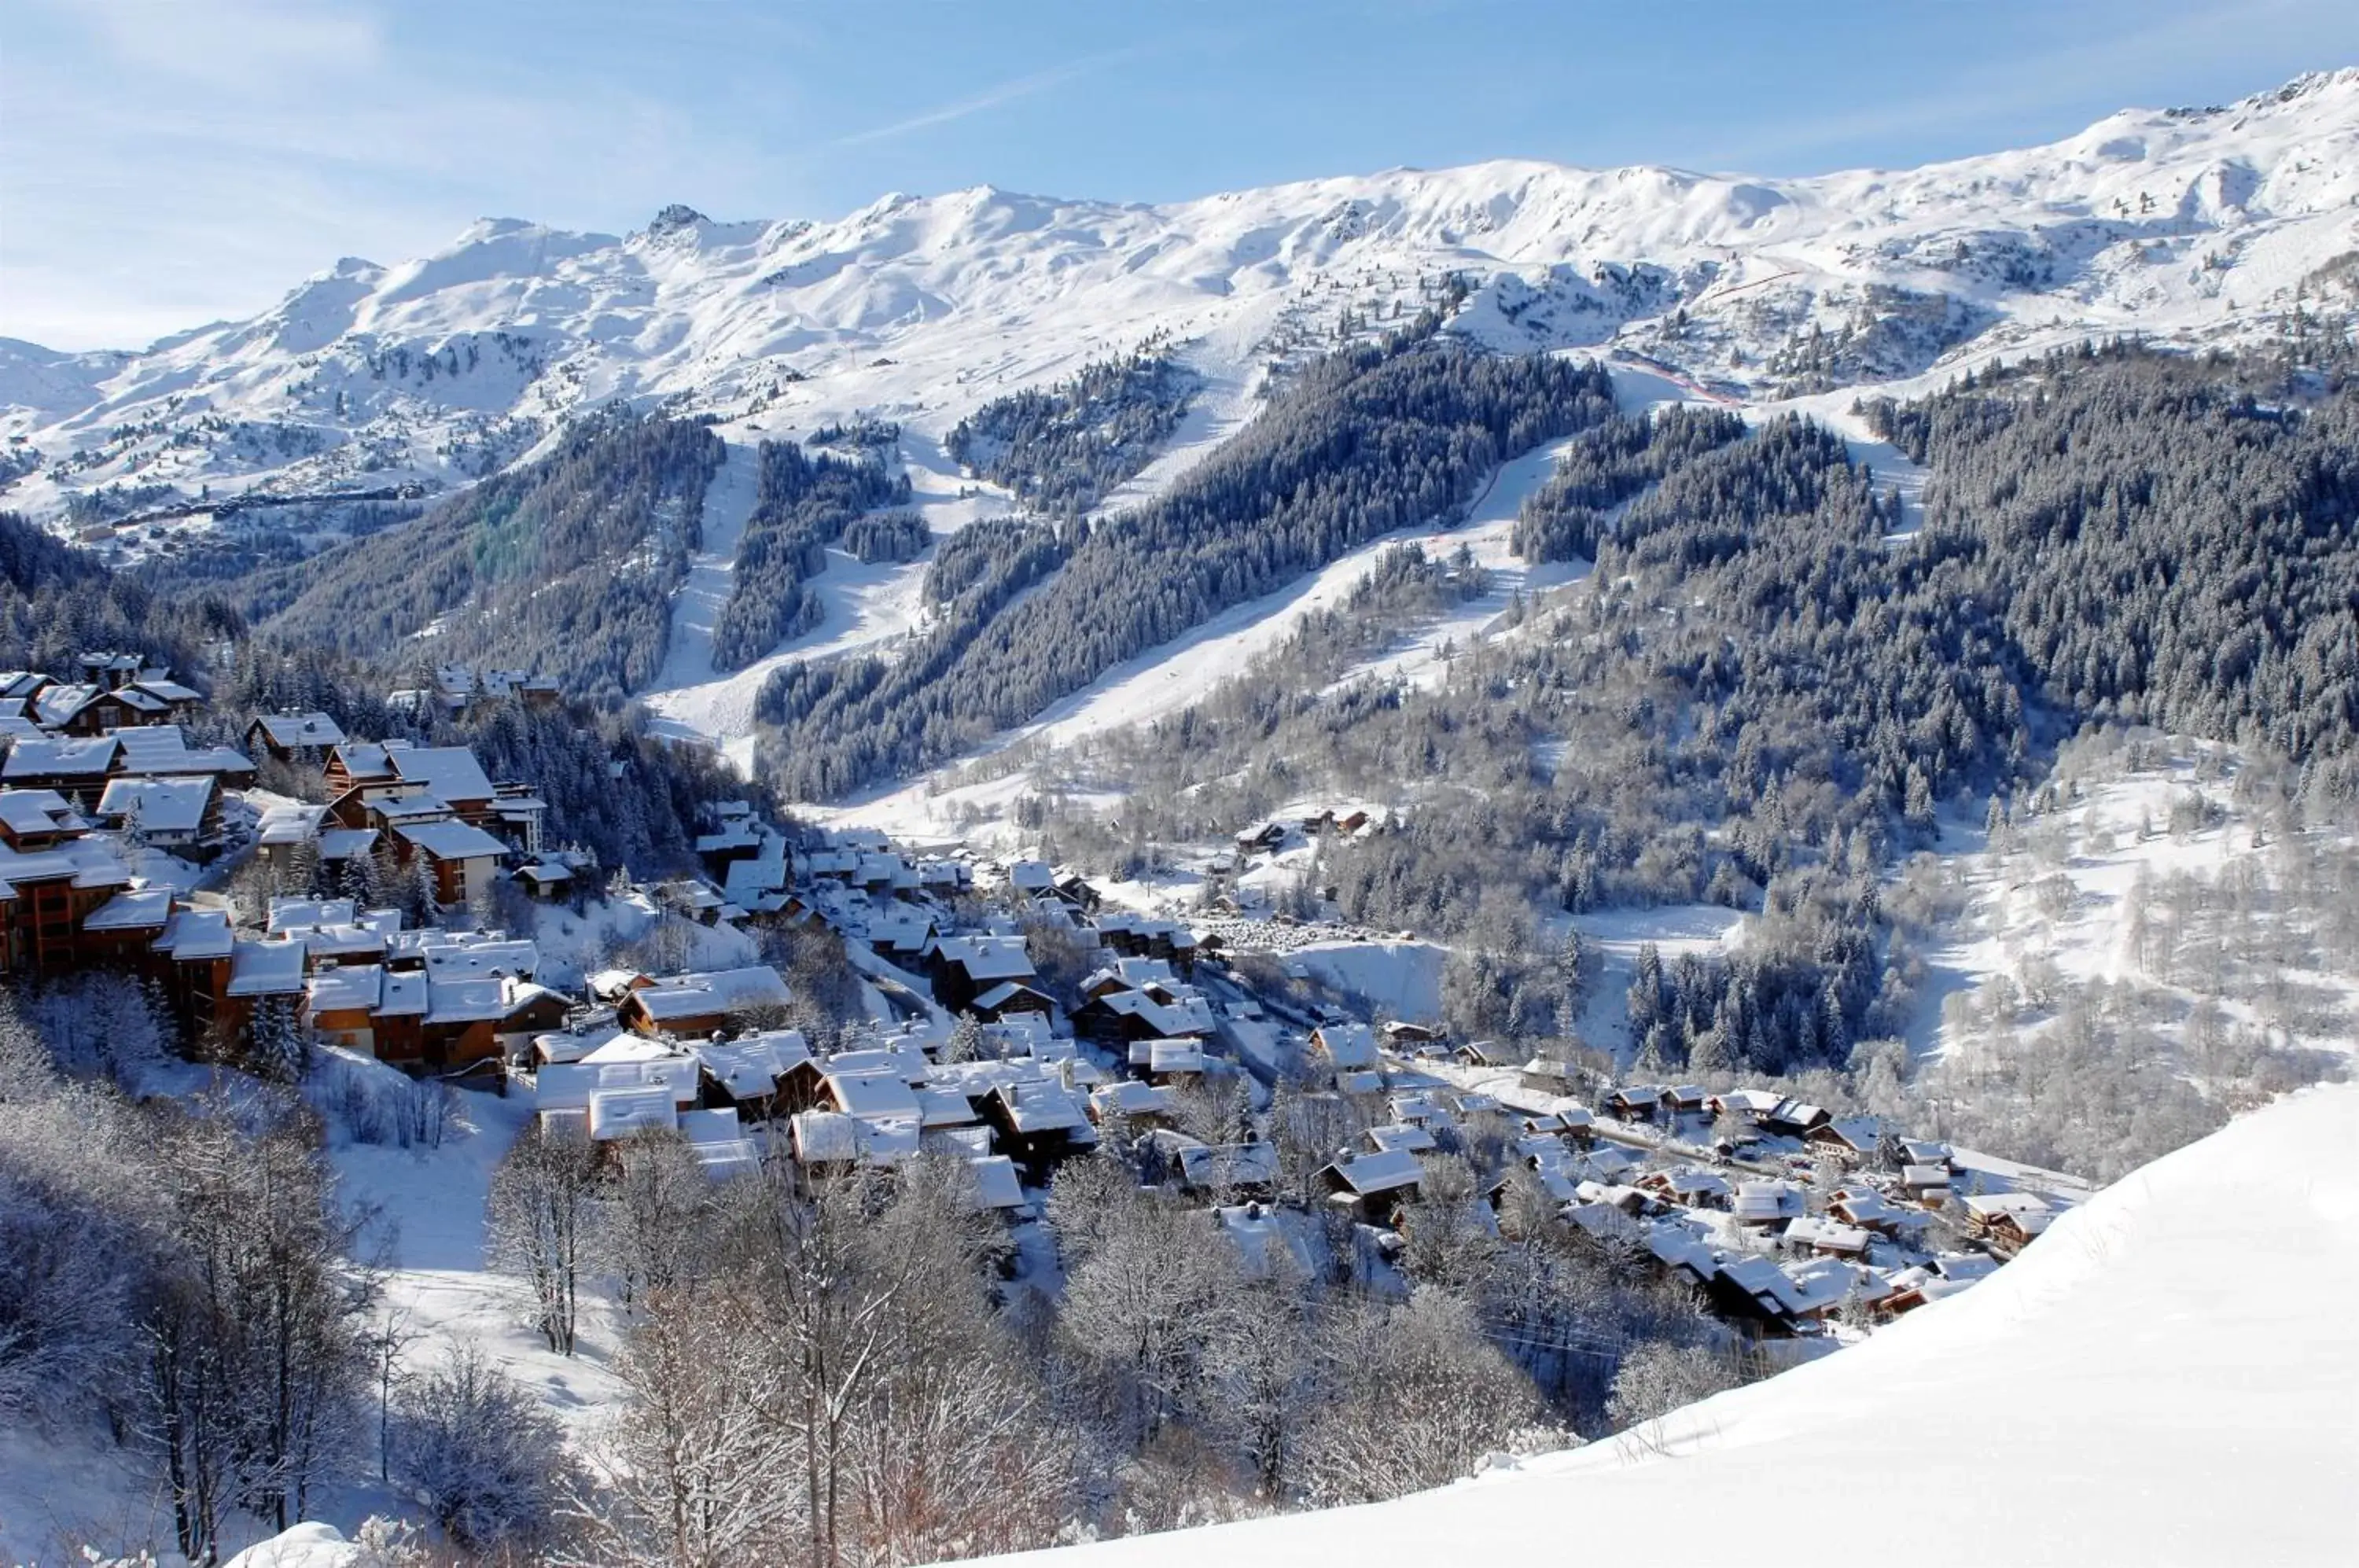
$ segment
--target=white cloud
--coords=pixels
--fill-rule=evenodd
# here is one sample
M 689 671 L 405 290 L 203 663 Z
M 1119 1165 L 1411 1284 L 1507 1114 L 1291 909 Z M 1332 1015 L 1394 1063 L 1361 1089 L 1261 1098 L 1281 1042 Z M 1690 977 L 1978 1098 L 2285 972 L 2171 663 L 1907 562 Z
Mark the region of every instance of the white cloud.
M 291 72 L 340 76 L 369 71 L 381 62 L 386 47 L 384 27 L 375 14 L 352 5 L 281 0 L 210 0 L 190 5 L 179 0 L 90 0 L 66 8 L 96 34 L 117 60 L 128 67 L 230 89 L 271 82 Z
M 959 99 L 888 124 L 837 137 L 836 146 L 853 146 L 894 138 L 923 129 L 959 121 L 1083 77 L 1107 66 L 1136 57 L 1137 50 L 1123 49 L 1089 57 L 1006 82 L 975 95 Z

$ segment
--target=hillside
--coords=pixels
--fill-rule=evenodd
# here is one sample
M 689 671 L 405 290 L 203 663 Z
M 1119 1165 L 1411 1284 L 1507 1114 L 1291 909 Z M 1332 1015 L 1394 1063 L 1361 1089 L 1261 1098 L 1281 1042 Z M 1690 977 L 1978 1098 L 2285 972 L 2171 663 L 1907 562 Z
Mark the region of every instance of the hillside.
M 2060 1222 L 2017 1262 L 1954 1303 L 1908 1320 L 1839 1355 L 1675 1414 L 1654 1428 L 1439 1491 L 1353 1509 L 1132 1539 L 1019 1560 L 1113 1568 L 1194 1563 L 1512 1564 L 1560 1561 L 1576 1541 L 1582 1555 L 1658 1552 L 1673 1531 L 1729 1540 L 1839 1531 L 1832 1521 L 1933 1505 L 1905 1550 L 1915 1564 L 2347 1563 L 2354 1537 L 2345 1500 L 2359 1490 L 2359 1382 L 2339 1303 L 2359 1284 L 2359 1189 L 2349 1159 L 2359 1141 L 2359 1087 L 2319 1088 L 2256 1114 L 2130 1176 Z

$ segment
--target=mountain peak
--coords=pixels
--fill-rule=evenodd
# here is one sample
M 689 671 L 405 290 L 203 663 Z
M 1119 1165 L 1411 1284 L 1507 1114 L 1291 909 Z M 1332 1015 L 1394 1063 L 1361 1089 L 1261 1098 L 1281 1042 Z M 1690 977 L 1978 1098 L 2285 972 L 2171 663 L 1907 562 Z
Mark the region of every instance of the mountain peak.
M 684 203 L 674 202 L 666 206 L 657 212 L 646 231 L 650 237 L 665 234 L 678 230 L 698 226 L 711 222 L 706 214 Z

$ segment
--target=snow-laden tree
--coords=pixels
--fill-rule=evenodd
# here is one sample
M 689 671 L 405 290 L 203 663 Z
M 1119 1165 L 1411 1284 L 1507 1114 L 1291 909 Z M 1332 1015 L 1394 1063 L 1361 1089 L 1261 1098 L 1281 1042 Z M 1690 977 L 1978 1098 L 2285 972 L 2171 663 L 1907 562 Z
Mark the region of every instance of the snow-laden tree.
M 569 1356 L 573 1351 L 582 1277 L 595 1258 L 599 1164 L 596 1149 L 584 1135 L 535 1125 L 525 1130 L 494 1172 L 487 1199 L 487 1255 L 493 1266 L 524 1279 L 534 1305 L 536 1325 L 551 1350 Z
M 1150 1441 L 1169 1420 L 1195 1408 L 1203 1386 L 1205 1347 L 1239 1276 L 1235 1250 L 1206 1215 L 1158 1197 L 1134 1195 L 1109 1216 L 1068 1279 L 1060 1326 L 1064 1353 L 1088 1383 L 1099 1416 L 1136 1443 Z
M 451 1346 L 438 1362 L 407 1386 L 397 1406 L 393 1445 L 394 1472 L 454 1542 L 478 1554 L 527 1549 L 544 1540 L 556 1519 L 558 1502 L 577 1475 L 557 1423 L 534 1394 L 491 1363 L 477 1345 Z
M 1606 1413 L 1617 1432 L 1650 1422 L 1675 1410 L 1743 1384 L 1742 1366 L 1726 1354 L 1703 1345 L 1658 1341 L 1638 1345 L 1625 1357 L 1614 1377 Z
M 332 1176 L 309 1115 L 293 1106 L 211 1102 L 168 1114 L 160 1126 L 157 1169 L 167 1191 L 171 1241 L 150 1289 L 144 1322 L 149 1348 L 141 1428 L 162 1459 L 182 1554 L 206 1562 L 217 1546 L 222 1512 L 235 1504 L 282 1529 L 307 1512 L 311 1488 L 348 1440 L 371 1374 L 363 1325 L 371 1292 L 347 1264 L 354 1227 L 335 1199 Z
M 294 998 L 286 995 L 256 997 L 248 1021 L 245 1062 L 254 1074 L 275 1083 L 290 1084 L 300 1082 L 310 1063 L 310 1047 L 307 1031 L 298 1018 Z
M 1466 1303 L 1436 1288 L 1419 1287 L 1406 1304 L 1332 1316 L 1326 1326 L 1333 1397 L 1304 1436 L 1302 1477 L 1312 1501 L 1324 1505 L 1376 1500 L 1437 1486 L 1467 1475 L 1492 1452 L 1560 1443 L 1563 1437 L 1543 1427 L 1539 1403 L 1530 1381 L 1486 1341 L 1479 1318 Z
M 602 1185 L 595 1235 L 597 1258 L 616 1281 L 625 1303 L 638 1306 L 654 1293 L 687 1288 L 701 1271 L 709 1245 L 701 1239 L 714 1209 L 714 1186 L 685 1137 L 674 1130 L 662 1129 L 633 1135 L 615 1145 L 615 1167 Z
M 0 990 L 0 1421 L 65 1420 L 91 1401 L 124 1402 L 133 1395 L 141 1342 L 136 1311 L 154 1259 L 166 1242 L 165 1205 L 136 1113 L 111 1094 L 69 1084 L 54 1073 L 37 1038 L 17 1014 L 12 994 Z
M 960 1014 L 940 1049 L 940 1060 L 947 1063 L 957 1063 L 973 1061 L 980 1055 L 984 1039 L 980 1021 L 973 1012 L 966 1011 Z

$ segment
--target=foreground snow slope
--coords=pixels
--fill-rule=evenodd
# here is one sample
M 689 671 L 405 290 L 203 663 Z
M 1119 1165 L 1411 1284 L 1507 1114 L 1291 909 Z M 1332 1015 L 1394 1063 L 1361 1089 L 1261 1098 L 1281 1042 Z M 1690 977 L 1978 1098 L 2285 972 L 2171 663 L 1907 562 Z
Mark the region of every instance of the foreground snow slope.
M 1915 1568 L 1944 1564 L 2351 1563 L 2359 1554 L 2359 1361 L 2348 1310 L 2359 1282 L 2359 1085 L 2314 1089 L 2247 1117 L 2106 1189 L 1988 1281 L 1828 1358 L 1668 1417 L 1658 1431 L 1536 1461 L 1457 1486 L 1370 1507 L 1121 1541 L 1041 1556 L 1106 1568 L 1311 1563 L 1509 1565 L 1658 1555 L 1669 1541 L 1719 1541 L 1739 1555 L 1791 1561 L 1805 1538 L 1832 1542 L 1858 1528 L 1843 1555 L 1886 1541 Z

